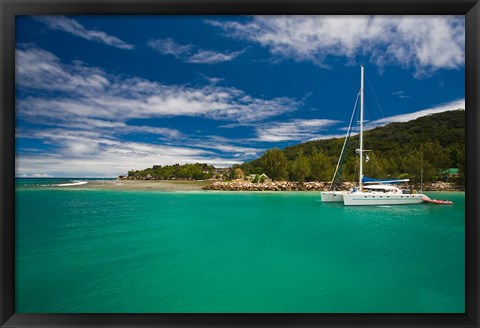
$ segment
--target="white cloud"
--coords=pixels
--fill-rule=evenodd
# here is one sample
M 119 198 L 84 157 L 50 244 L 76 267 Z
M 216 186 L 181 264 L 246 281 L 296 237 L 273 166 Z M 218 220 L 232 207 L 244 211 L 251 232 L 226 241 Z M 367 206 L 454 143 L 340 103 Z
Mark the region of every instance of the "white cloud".
M 126 78 L 109 74 L 97 68 L 93 68 L 78 64 L 64 64 L 55 56 L 47 51 L 27 46 L 16 50 L 16 82 L 19 86 L 31 89 L 59 93 L 55 96 L 36 96 L 26 97 L 17 101 L 17 108 L 20 114 L 26 118 L 47 120 L 53 122 L 77 120 L 83 118 L 107 121 L 125 121 L 129 119 L 142 118 L 185 116 L 205 117 L 210 119 L 243 122 L 256 121 L 296 110 L 303 102 L 284 97 L 269 99 L 253 98 L 237 88 L 211 85 L 196 87 L 177 85 L 166 85 L 134 77 Z
M 364 125 L 364 130 L 369 130 L 377 127 L 386 125 L 390 123 L 399 122 L 406 122 L 417 119 L 417 118 L 433 114 L 449 111 L 461 109 L 465 110 L 465 98 L 456 100 L 434 106 L 430 108 L 424 109 L 419 110 L 414 112 L 397 115 L 386 117 L 380 119 L 369 121 Z M 358 134 L 359 130 L 359 126 L 351 126 L 351 135 L 353 136 Z M 321 137 L 321 139 L 327 139 L 331 137 L 345 137 L 345 135 L 326 135 Z M 347 131 L 349 127 L 343 127 L 337 130 L 343 131 Z
M 29 45 L 25 45 L 21 48 L 17 48 L 15 53 L 16 83 L 25 87 L 51 91 L 55 90 L 60 91 L 65 91 L 77 93 L 81 91 L 87 93 L 103 90 L 110 85 L 106 75 L 102 70 L 85 66 L 78 62 L 71 65 L 63 65 L 58 57 L 51 53 L 42 49 Z
M 401 99 L 405 99 L 410 97 L 405 91 L 399 90 L 394 92 L 393 92 L 390 94 Z
M 465 99 L 460 99 L 453 101 L 430 108 L 421 110 L 415 112 L 404 114 L 387 117 L 369 122 L 369 128 L 395 122 L 406 122 L 424 116 L 437 113 L 453 110 L 461 109 L 465 109 Z
M 227 158 L 224 158 L 212 151 L 184 146 L 175 146 L 137 142 L 121 140 L 95 132 L 58 129 L 49 129 L 38 131 L 32 131 L 18 134 L 16 138 L 31 138 L 41 140 L 53 147 L 48 150 L 44 150 L 42 154 L 35 152 L 30 152 L 16 156 L 16 176 L 31 176 L 37 172 L 41 172 L 53 176 L 73 176 L 77 177 L 86 176 L 96 177 L 105 176 L 112 177 L 127 173 L 130 169 L 142 169 L 156 165 L 171 165 L 177 163 L 193 163 L 198 162 L 211 164 L 219 167 L 232 165 L 241 162 Z
M 193 45 L 182 45 L 176 42 L 170 38 L 164 39 L 153 39 L 148 41 L 147 44 L 150 47 L 156 50 L 163 55 L 173 55 L 174 57 L 179 58 L 184 55 L 188 55 L 193 49 Z
M 31 174 L 23 174 L 19 177 L 28 178 L 47 178 L 52 177 L 54 176 L 44 173 L 35 173 Z
M 114 36 L 109 35 L 102 31 L 93 30 L 89 30 L 75 20 L 64 16 L 33 16 L 33 18 L 47 25 L 50 29 L 59 30 L 63 31 L 84 39 L 103 43 L 112 46 L 123 49 L 132 49 L 135 47 L 133 45 L 125 43 L 125 42 Z
M 455 69 L 464 66 L 465 30 L 463 16 L 303 16 L 255 16 L 250 21 L 243 23 L 231 21 L 224 22 L 208 20 L 208 24 L 221 28 L 231 37 L 251 41 L 269 49 L 272 54 L 279 58 L 289 58 L 298 61 L 311 61 L 322 67 L 327 67 L 327 57 L 332 56 L 343 57 L 350 63 L 358 57 L 368 57 L 371 62 L 381 67 L 387 64 L 391 64 L 414 68 L 416 78 L 428 75 L 440 69 Z
M 21 45 L 16 51 L 16 85 L 21 94 L 16 100 L 17 119 L 22 122 L 17 129 L 16 136 L 19 146 L 17 156 L 17 176 L 42 173 L 54 176 L 114 176 L 123 174 L 132 169 L 141 169 L 158 164 L 162 165 L 198 162 L 211 164 L 220 167 L 231 166 L 258 155 L 262 150 L 245 145 L 239 141 L 205 137 L 199 138 L 186 136 L 181 131 L 160 125 L 169 117 L 180 116 L 200 117 L 231 122 L 260 122 L 267 118 L 296 110 L 303 102 L 288 98 L 265 99 L 252 97 L 239 89 L 208 84 L 204 86 L 166 85 L 136 77 L 128 77 L 107 73 L 101 69 L 87 66 L 81 62 L 64 63 L 53 54 L 30 45 Z M 23 141 L 29 139 L 44 145 L 41 147 L 22 147 Z M 143 139 L 143 134 L 149 134 L 148 139 Z
M 223 81 L 225 79 L 216 77 L 210 77 L 202 73 L 197 73 L 205 79 L 211 84 L 216 84 Z
M 232 61 L 234 59 L 244 52 L 244 50 L 239 51 L 235 52 L 225 53 L 221 53 L 213 51 L 207 51 L 203 50 L 194 54 L 187 59 L 187 62 L 192 63 L 214 64 L 216 63 Z
M 253 140 L 237 138 L 234 140 L 229 139 L 219 136 L 206 136 L 206 137 L 195 139 L 189 140 L 185 140 L 185 144 L 194 144 L 198 148 L 211 149 L 218 150 L 227 155 L 232 156 L 238 159 L 247 160 L 252 158 L 257 157 L 263 153 L 264 149 L 262 148 L 256 148 L 244 146 L 241 144 L 247 143 Z
M 186 45 L 179 44 L 169 37 L 165 39 L 153 39 L 148 41 L 147 45 L 156 50 L 163 55 L 171 55 L 188 63 L 203 64 L 214 64 L 224 62 L 232 61 L 244 52 L 246 49 L 234 52 L 229 52 L 223 53 L 211 50 L 204 50 L 195 46 L 190 44 Z
M 269 123 L 256 128 L 257 136 L 257 141 L 272 142 L 276 142 L 292 140 L 303 141 L 311 139 L 316 137 L 318 132 L 331 125 L 338 123 L 339 122 L 334 120 L 320 119 L 302 120 L 298 119 L 288 122 L 283 122 Z

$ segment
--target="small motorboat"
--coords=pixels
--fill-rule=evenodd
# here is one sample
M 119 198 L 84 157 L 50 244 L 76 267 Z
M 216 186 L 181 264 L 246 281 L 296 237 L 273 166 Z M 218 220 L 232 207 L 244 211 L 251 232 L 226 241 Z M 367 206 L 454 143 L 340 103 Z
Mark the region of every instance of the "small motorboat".
M 448 200 L 443 200 L 431 199 L 427 196 L 426 195 L 423 199 L 423 201 L 428 203 L 437 204 L 449 205 L 453 204 L 453 202 Z

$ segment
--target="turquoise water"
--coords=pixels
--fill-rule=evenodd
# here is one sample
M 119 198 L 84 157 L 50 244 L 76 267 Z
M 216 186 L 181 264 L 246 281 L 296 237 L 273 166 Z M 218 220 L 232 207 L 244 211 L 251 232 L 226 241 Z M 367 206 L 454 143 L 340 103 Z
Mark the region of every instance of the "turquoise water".
M 453 207 L 427 204 L 384 207 L 345 207 L 339 204 L 322 204 L 318 193 L 298 192 L 255 193 L 229 192 L 150 192 L 82 190 L 25 186 L 18 184 L 16 195 L 16 311 L 22 313 L 159 312 L 163 313 L 234 312 L 279 313 L 399 313 L 464 312 L 464 193 L 428 193 L 431 197 L 454 200 Z

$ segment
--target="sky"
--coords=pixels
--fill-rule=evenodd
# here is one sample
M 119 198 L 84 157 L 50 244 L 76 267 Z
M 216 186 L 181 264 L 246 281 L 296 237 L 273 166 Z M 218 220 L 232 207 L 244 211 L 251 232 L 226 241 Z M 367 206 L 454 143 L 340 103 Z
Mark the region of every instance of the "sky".
M 16 177 L 113 177 L 153 166 L 204 162 L 221 168 L 258 158 L 269 148 L 282 148 L 311 140 L 344 137 L 360 89 L 360 65 L 365 65 L 365 119 L 369 121 L 366 128 L 410 120 L 433 113 L 465 107 L 465 32 L 463 16 L 153 16 L 16 16 Z

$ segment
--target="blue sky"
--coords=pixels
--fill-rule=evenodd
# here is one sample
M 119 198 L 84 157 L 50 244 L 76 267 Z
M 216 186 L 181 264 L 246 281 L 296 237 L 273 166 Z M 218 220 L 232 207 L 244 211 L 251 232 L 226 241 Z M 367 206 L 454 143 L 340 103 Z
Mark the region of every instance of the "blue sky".
M 464 32 L 464 16 L 382 16 L 67 16 L 21 16 L 16 23 L 16 175 L 20 177 L 115 177 L 133 169 L 142 169 L 156 165 L 201 162 L 223 167 L 257 158 L 268 148 L 284 147 L 310 140 L 344 136 L 359 89 L 360 64 L 364 63 L 367 77 L 365 89 L 366 115 L 371 127 L 397 121 L 406 121 L 431 113 L 465 107 Z

